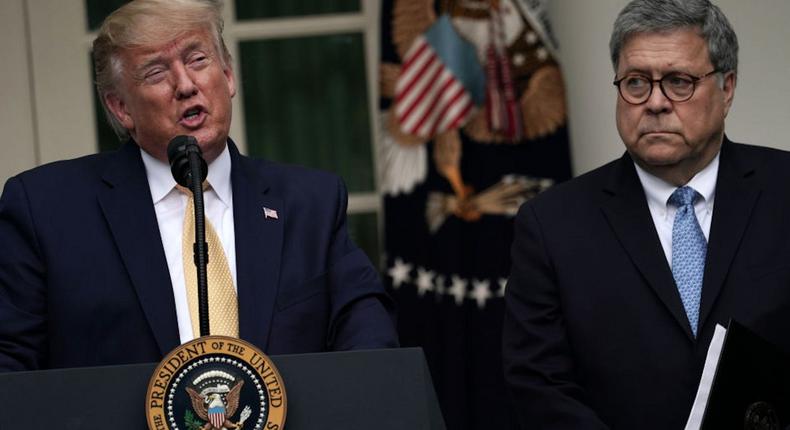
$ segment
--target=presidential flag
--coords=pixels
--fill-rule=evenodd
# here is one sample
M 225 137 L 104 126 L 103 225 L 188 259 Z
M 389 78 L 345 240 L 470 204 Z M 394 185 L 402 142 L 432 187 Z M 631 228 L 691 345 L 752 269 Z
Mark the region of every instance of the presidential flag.
M 382 5 L 381 114 L 381 187 L 384 193 L 386 270 L 384 275 L 390 292 L 399 304 L 399 330 L 402 345 L 423 347 L 448 429 L 515 429 L 512 408 L 506 394 L 501 361 L 501 330 L 504 292 L 510 267 L 510 247 L 513 236 L 513 218 L 520 204 L 554 184 L 571 176 L 564 87 L 543 0 L 385 0 Z M 434 33 L 442 34 L 441 44 Z

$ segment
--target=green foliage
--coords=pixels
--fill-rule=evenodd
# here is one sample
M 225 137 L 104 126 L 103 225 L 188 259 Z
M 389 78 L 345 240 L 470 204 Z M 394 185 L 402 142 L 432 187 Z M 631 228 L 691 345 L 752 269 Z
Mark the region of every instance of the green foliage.
M 195 417 L 191 410 L 187 410 L 184 417 L 185 425 L 187 430 L 200 430 L 205 423 L 201 421 Z

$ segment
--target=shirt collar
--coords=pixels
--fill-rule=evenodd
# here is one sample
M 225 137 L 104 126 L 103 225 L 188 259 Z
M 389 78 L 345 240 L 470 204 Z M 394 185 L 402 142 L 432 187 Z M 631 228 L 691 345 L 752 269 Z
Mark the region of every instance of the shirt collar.
M 219 199 L 229 208 L 232 204 L 232 195 L 230 175 L 231 175 L 231 159 L 227 144 L 218 157 L 209 164 L 207 179 L 210 184 L 212 189 L 216 192 Z
M 145 168 L 148 181 L 154 205 L 164 198 L 175 188 L 176 184 L 171 172 L 169 164 L 153 157 L 141 148 L 140 151 Z M 232 195 L 230 178 L 231 166 L 230 155 L 227 144 L 220 155 L 213 161 L 209 165 L 207 180 L 221 201 L 227 206 L 232 206 L 231 194 Z
M 646 195 L 649 204 L 659 207 L 666 207 L 670 196 L 678 187 L 663 180 L 641 168 L 635 161 L 634 163 L 637 173 Z M 706 205 L 712 204 L 716 187 L 720 153 L 719 151 L 710 163 L 693 177 L 686 185 L 691 187 L 701 195 Z

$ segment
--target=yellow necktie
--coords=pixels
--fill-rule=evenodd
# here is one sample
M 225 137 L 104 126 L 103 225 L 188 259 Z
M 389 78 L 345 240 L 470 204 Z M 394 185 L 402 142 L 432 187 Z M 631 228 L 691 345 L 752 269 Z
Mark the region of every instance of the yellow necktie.
M 205 226 L 206 241 L 208 245 L 209 261 L 207 265 L 207 276 L 210 330 L 210 335 L 220 335 L 238 337 L 238 309 L 237 296 L 227 260 L 220 240 L 210 221 L 206 217 Z M 200 337 L 198 306 L 197 275 L 194 257 L 193 245 L 195 241 L 194 199 L 190 190 L 181 186 L 177 186 L 180 191 L 187 194 L 188 200 L 184 217 L 182 241 L 182 255 L 187 295 L 194 337 Z

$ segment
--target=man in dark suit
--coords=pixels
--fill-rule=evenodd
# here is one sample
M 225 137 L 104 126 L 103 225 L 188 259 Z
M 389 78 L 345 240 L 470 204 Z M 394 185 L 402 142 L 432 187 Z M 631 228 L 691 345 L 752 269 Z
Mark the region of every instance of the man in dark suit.
M 523 429 L 680 429 L 685 425 L 699 382 L 707 350 L 716 325 L 734 318 L 785 349 L 790 350 L 790 209 L 790 153 L 730 142 L 724 135 L 724 124 L 736 87 L 738 39 L 720 9 L 705 0 L 634 0 L 625 7 L 616 20 L 610 44 L 617 95 L 617 128 L 627 150 L 622 158 L 550 190 L 524 205 L 517 216 L 512 269 L 506 293 L 506 310 L 503 341 L 506 377 Z
M 207 218 L 223 249 L 209 258 L 209 271 L 217 261 L 226 261 L 231 308 L 229 331 L 214 334 L 235 334 L 271 354 L 398 346 L 390 302 L 369 259 L 349 240 L 346 224 L 347 193 L 341 180 L 330 174 L 243 157 L 228 138 L 235 81 L 229 55 L 222 38 L 221 5 L 209 0 L 133 0 L 106 19 L 94 44 L 97 87 L 112 126 L 127 143 L 118 151 L 43 166 L 10 178 L 0 199 L 0 370 L 33 369 L 157 361 L 176 346 L 197 336 L 188 275 L 191 257 L 185 253 L 188 195 L 177 189 L 168 169 L 166 147 L 175 135 L 194 135 L 209 166 L 205 195 Z

